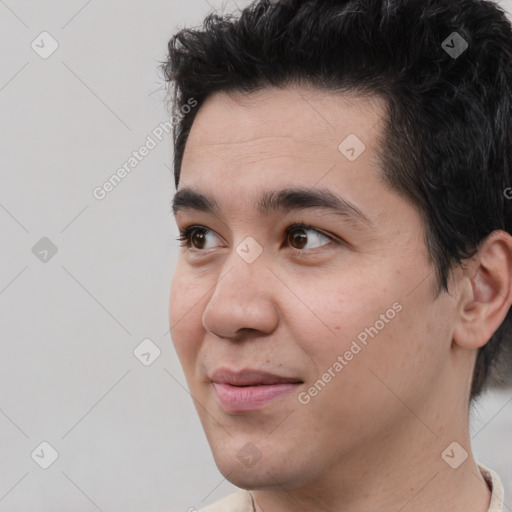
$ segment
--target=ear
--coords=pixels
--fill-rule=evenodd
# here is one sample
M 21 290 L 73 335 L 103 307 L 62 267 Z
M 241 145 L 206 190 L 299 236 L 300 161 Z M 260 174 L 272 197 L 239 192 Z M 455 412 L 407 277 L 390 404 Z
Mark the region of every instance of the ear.
M 454 328 L 453 341 L 462 348 L 477 349 L 485 345 L 504 320 L 512 303 L 512 236 L 504 231 L 499 230 L 491 233 L 481 244 L 477 252 L 470 260 L 469 265 L 459 283 L 459 298 L 457 319 Z

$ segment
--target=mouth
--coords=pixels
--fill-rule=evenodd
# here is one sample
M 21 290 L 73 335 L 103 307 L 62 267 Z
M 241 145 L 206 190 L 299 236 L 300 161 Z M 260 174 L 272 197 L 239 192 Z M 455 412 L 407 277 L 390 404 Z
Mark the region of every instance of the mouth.
M 227 413 L 233 413 L 246 412 L 259 409 L 279 398 L 284 398 L 304 382 L 298 378 L 288 377 L 250 369 L 237 372 L 224 369 L 219 369 L 212 374 L 210 378 L 219 404 Z

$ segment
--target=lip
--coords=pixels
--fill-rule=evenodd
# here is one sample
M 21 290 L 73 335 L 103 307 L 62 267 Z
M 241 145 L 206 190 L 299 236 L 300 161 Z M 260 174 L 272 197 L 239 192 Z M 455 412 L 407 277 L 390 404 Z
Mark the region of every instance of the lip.
M 226 368 L 220 368 L 216 370 L 209 376 L 210 380 L 216 383 L 227 384 L 234 386 L 242 386 L 265 385 L 287 383 L 297 383 L 302 382 L 300 379 L 291 377 L 284 376 L 250 368 L 237 371 L 233 371 Z
M 245 412 L 259 409 L 279 398 L 283 398 L 304 382 L 299 379 L 283 376 L 253 369 L 248 369 L 236 372 L 223 368 L 216 371 L 210 376 L 216 396 L 221 407 L 228 413 Z

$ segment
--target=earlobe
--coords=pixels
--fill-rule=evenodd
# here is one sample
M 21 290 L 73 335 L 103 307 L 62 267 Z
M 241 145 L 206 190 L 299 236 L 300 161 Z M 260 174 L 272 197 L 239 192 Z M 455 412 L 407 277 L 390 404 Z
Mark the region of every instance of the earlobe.
M 492 233 L 483 241 L 478 251 L 471 259 L 471 267 L 461 279 L 459 289 L 459 309 L 453 337 L 455 343 L 463 348 L 472 349 L 477 349 L 485 345 L 504 320 L 512 303 L 512 235 L 500 230 Z

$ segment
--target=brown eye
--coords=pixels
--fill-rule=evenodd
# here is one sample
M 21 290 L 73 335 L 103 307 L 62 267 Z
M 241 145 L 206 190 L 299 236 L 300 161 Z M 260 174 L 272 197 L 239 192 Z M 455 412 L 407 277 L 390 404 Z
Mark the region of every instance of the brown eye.
M 216 246 L 212 241 L 208 239 L 208 236 L 218 239 L 212 231 L 204 227 L 198 226 L 190 226 L 180 231 L 179 241 L 181 241 L 181 246 L 189 249 L 202 250 L 206 250 Z M 210 247 L 208 247 L 208 243 L 210 243 Z
M 288 240 L 291 246 L 296 249 L 303 249 L 307 242 L 307 236 L 305 228 L 296 228 L 288 233 Z
M 315 228 L 303 225 L 294 225 L 287 229 L 287 243 L 294 249 L 307 251 L 303 250 L 308 248 L 305 246 L 310 245 L 309 249 L 317 248 L 334 241 L 333 239 L 323 234 L 316 229 Z
M 199 249 L 203 249 L 206 242 L 206 238 L 204 230 L 200 230 L 196 229 L 190 233 L 190 238 L 191 244 L 194 248 Z

